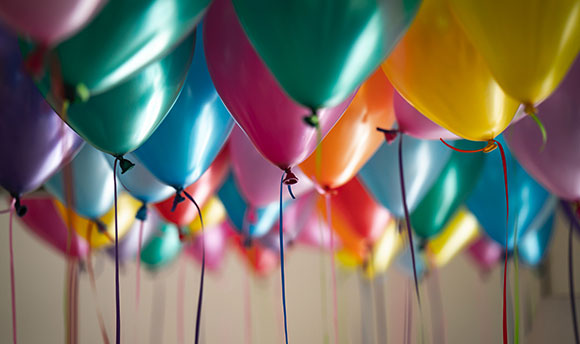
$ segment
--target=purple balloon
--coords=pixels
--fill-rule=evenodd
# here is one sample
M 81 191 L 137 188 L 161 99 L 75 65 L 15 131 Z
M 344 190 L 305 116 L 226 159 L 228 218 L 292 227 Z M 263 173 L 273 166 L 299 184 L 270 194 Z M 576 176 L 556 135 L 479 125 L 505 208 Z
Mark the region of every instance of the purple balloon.
M 503 247 L 498 244 L 494 241 L 483 236 L 481 236 L 478 240 L 473 243 L 467 250 L 468 253 L 478 266 L 482 268 L 482 270 L 487 271 L 491 270 L 502 259 L 504 252 Z
M 146 220 L 144 222 L 140 220 L 135 220 L 132 226 L 125 236 L 120 240 L 118 245 L 119 249 L 119 261 L 122 263 L 135 259 L 139 250 L 139 237 L 140 227 L 143 226 L 142 243 L 142 247 L 145 247 L 146 245 L 153 236 L 157 228 L 161 225 L 162 221 L 160 217 L 153 209 L 149 209 Z M 106 250 L 107 252 L 112 259 L 115 259 L 115 248 L 114 245 Z
M 58 116 L 46 102 L 32 81 L 24 72 L 17 40 L 0 28 L 0 165 L 0 184 L 15 197 L 37 189 L 65 163 L 71 160 L 74 155 L 80 148 L 83 142 Z
M 542 137 L 539 129 L 533 120 L 528 116 L 510 127 L 504 135 L 510 149 L 525 170 L 549 191 L 564 199 L 575 201 L 580 199 L 580 136 L 580 59 L 577 59 L 564 80 L 555 92 L 538 107 L 538 116 L 544 125 L 548 135 L 547 142 L 542 150 Z

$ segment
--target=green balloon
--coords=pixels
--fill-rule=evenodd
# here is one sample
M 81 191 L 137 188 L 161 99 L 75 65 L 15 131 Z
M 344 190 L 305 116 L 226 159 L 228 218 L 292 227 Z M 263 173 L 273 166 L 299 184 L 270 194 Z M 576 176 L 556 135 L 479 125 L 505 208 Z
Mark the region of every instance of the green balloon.
M 436 181 L 411 215 L 410 220 L 415 233 L 420 237 L 425 239 L 433 237 L 443 230 L 447 223 L 455 213 L 460 205 L 463 204 L 475 186 L 483 169 L 485 158 L 485 153 L 463 153 L 453 151 L 451 157 Z M 468 150 L 482 148 L 482 142 L 458 141 L 453 144 L 457 148 Z
M 420 5 L 421 0 L 298 0 L 284 1 L 262 0 L 233 0 L 236 11 L 247 35 L 260 56 L 284 89 L 294 100 L 313 109 L 335 105 L 348 97 L 383 62 L 410 24 Z
M 138 148 L 153 132 L 165 117 L 173 105 L 181 90 L 193 57 L 195 42 L 195 34 L 190 34 L 176 49 L 164 58 L 148 65 L 137 74 L 111 89 L 103 93 L 90 98 L 85 102 L 72 102 L 65 114 L 62 110 L 62 106 L 58 106 L 53 99 L 47 98 L 64 121 L 84 139 L 99 149 L 114 156 L 121 156 Z
M 182 247 L 179 237 L 178 228 L 173 224 L 165 223 L 158 230 L 153 237 L 143 249 L 142 248 L 140 259 L 147 267 L 153 270 L 163 267 L 173 262 L 180 252 Z

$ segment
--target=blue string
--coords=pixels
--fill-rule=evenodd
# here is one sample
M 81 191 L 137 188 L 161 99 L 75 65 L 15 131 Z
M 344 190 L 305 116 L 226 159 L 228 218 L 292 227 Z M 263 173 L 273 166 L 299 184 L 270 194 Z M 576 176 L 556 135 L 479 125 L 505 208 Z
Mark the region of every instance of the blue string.
M 284 320 L 285 338 L 285 343 L 288 344 L 287 314 L 286 307 L 285 285 L 284 254 L 283 226 L 283 198 L 282 200 L 284 179 L 287 172 L 283 171 L 280 186 L 280 202 L 279 233 L 280 252 L 281 274 L 282 295 L 283 309 Z
M 290 184 L 288 184 L 287 187 L 288 187 L 288 191 L 290 195 L 293 198 L 291 199 L 296 199 L 295 195 L 294 195 Z
M 114 162 L 113 174 L 114 188 L 114 196 L 115 218 L 115 277 L 116 299 L 116 344 L 120 344 L 121 340 L 121 333 L 120 310 L 120 293 L 119 270 L 119 259 L 118 240 L 118 236 L 117 201 L 117 194 L 116 171 L 117 165 L 120 159 L 117 157 Z

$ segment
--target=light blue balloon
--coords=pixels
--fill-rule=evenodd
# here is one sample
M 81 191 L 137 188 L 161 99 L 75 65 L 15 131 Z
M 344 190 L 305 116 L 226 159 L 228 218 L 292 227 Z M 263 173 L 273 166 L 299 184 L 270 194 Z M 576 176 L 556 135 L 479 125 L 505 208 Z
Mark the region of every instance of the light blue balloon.
M 213 84 L 208 71 L 205 59 L 200 25 L 198 29 L 193 61 L 182 91 L 175 104 L 165 119 L 149 139 L 138 149 L 134 153 L 151 173 L 164 183 L 175 188 L 187 187 L 201 177 L 213 161 L 226 141 L 233 127 L 234 123 L 228 111 L 222 102 Z
M 72 176 L 72 188 L 74 200 L 73 207 L 75 212 L 84 217 L 91 219 L 96 219 L 102 216 L 113 206 L 114 198 L 114 182 L 113 171 L 102 152 L 87 143 L 71 162 Z M 61 170 L 46 182 L 44 186 L 46 190 L 59 200 L 61 203 L 66 204 L 66 195 L 63 180 L 63 171 Z
M 363 167 L 359 173 L 361 179 L 372 195 L 396 217 L 404 217 L 404 212 L 401 193 L 398 152 L 399 140 L 403 139 L 402 151 L 407 205 L 410 213 L 414 210 L 437 179 L 450 157 L 452 151 L 439 141 L 420 140 L 409 136 L 398 135 L 395 141 L 390 144 L 384 143 L 374 155 Z
M 257 238 L 266 235 L 279 218 L 279 202 L 273 202 L 266 206 L 254 209 L 254 223 L 248 222 L 246 231 L 249 233 L 243 233 L 244 229 L 245 221 L 249 207 L 247 202 L 242 196 L 237 186 L 232 173 L 230 173 L 223 185 L 218 191 L 218 196 L 222 202 L 227 212 L 229 218 L 237 231 L 244 235 Z M 291 202 L 289 201 L 283 203 L 283 210 Z
M 148 244 L 144 246 L 141 252 L 141 260 L 150 270 L 156 270 L 168 265 L 174 261 L 182 250 L 182 244 L 179 238 L 178 228 L 173 224 L 167 223 L 163 223 L 153 235 Z
M 468 208 L 478 220 L 485 233 L 493 240 L 505 247 L 506 243 L 506 206 L 504 178 L 501 155 L 498 148 L 494 151 L 489 153 L 473 153 L 477 154 L 486 154 L 484 168 L 479 181 L 471 195 L 466 202 Z M 526 233 L 533 221 L 550 197 L 549 193 L 539 184 L 527 174 L 511 154 L 502 137 L 497 140 L 503 145 L 506 157 L 509 198 L 509 221 L 507 226 L 508 240 L 508 250 L 512 250 L 515 238 L 515 226 L 517 218 L 517 235 L 519 239 Z
M 556 197 L 551 196 L 547 201 L 528 228 L 527 232 L 518 242 L 518 254 L 522 262 L 528 265 L 537 265 L 543 258 L 550 243 L 553 231 L 554 221 L 554 212 L 557 201 Z
M 130 153 L 123 156 L 127 159 L 134 163 L 136 165 L 125 173 L 121 173 L 121 168 L 117 165 L 117 176 L 124 187 L 134 198 L 144 203 L 156 203 L 166 199 L 175 193 L 175 189 L 159 181 L 141 162 L 134 154 Z M 109 164 L 113 169 L 115 158 L 110 155 L 103 153 Z

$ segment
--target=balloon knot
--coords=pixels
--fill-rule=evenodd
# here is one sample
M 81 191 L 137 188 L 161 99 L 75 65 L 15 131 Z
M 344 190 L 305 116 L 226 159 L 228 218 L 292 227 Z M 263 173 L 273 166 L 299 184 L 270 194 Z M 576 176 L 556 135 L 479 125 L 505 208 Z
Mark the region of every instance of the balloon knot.
M 179 228 L 178 231 L 179 241 L 182 243 L 184 243 L 187 239 L 186 235 L 182 233 L 182 232 Z
M 489 140 L 486 147 L 484 147 L 483 152 L 485 153 L 489 153 L 493 151 L 498 147 L 496 141 L 494 140 Z
M 310 126 L 310 127 L 317 128 L 319 127 L 320 123 L 319 117 L 317 115 L 315 110 L 313 110 L 312 114 L 311 114 L 307 116 L 303 117 L 303 120 L 306 124 Z
M 171 212 L 174 212 L 178 204 L 184 201 L 185 199 L 182 194 L 183 189 L 181 188 L 177 188 L 176 191 L 174 198 L 173 203 L 171 210 Z
M 44 72 L 44 66 L 45 62 L 49 49 L 47 45 L 41 44 L 36 46 L 34 50 L 27 57 L 24 62 L 24 68 L 34 79 L 38 80 L 43 76 Z
M 542 152 L 544 148 L 547 141 L 547 133 L 545 127 L 537 115 L 538 111 L 532 104 L 528 103 L 527 103 L 525 104 L 524 105 L 524 110 L 527 115 L 531 117 L 538 127 L 542 136 L 542 145 L 540 148 L 540 152 Z
M 21 202 L 20 197 L 16 196 L 13 196 L 15 200 L 14 204 L 14 208 L 16 212 L 17 216 L 22 217 L 27 213 L 27 207 L 21 204 Z
M 147 218 L 148 211 L 147 210 L 147 204 L 144 202 L 138 210 L 135 217 L 139 220 L 141 221 L 145 221 Z
M 428 240 L 427 239 L 423 239 L 419 241 L 418 246 L 418 247 L 420 251 L 424 251 L 426 249 L 428 242 Z
M 103 232 L 104 234 L 107 230 L 107 228 L 106 226 L 102 221 L 98 219 L 94 219 L 93 222 L 96 224 L 98 232 L 102 234 Z
M 284 170 L 286 174 L 285 179 L 284 177 L 283 183 L 286 185 L 293 185 L 297 183 L 298 181 L 298 177 L 292 172 L 290 168 L 288 168 Z
M 242 242 L 243 247 L 248 248 L 252 247 L 253 242 L 252 237 L 248 236 L 246 237 L 244 237 L 243 244 Z
M 134 163 L 127 159 L 122 156 L 116 156 L 117 157 L 115 158 L 119 160 L 119 165 L 121 169 L 121 173 L 123 174 L 125 173 L 134 167 L 135 165 Z
M 532 103 L 525 103 L 524 106 L 524 112 L 527 114 L 533 114 L 537 113 L 538 110 L 537 109 Z
M 391 144 L 396 138 L 399 133 L 399 130 L 395 129 L 390 130 L 388 129 L 378 128 L 377 126 L 377 131 L 382 132 L 384 135 L 385 139 L 388 144 Z

